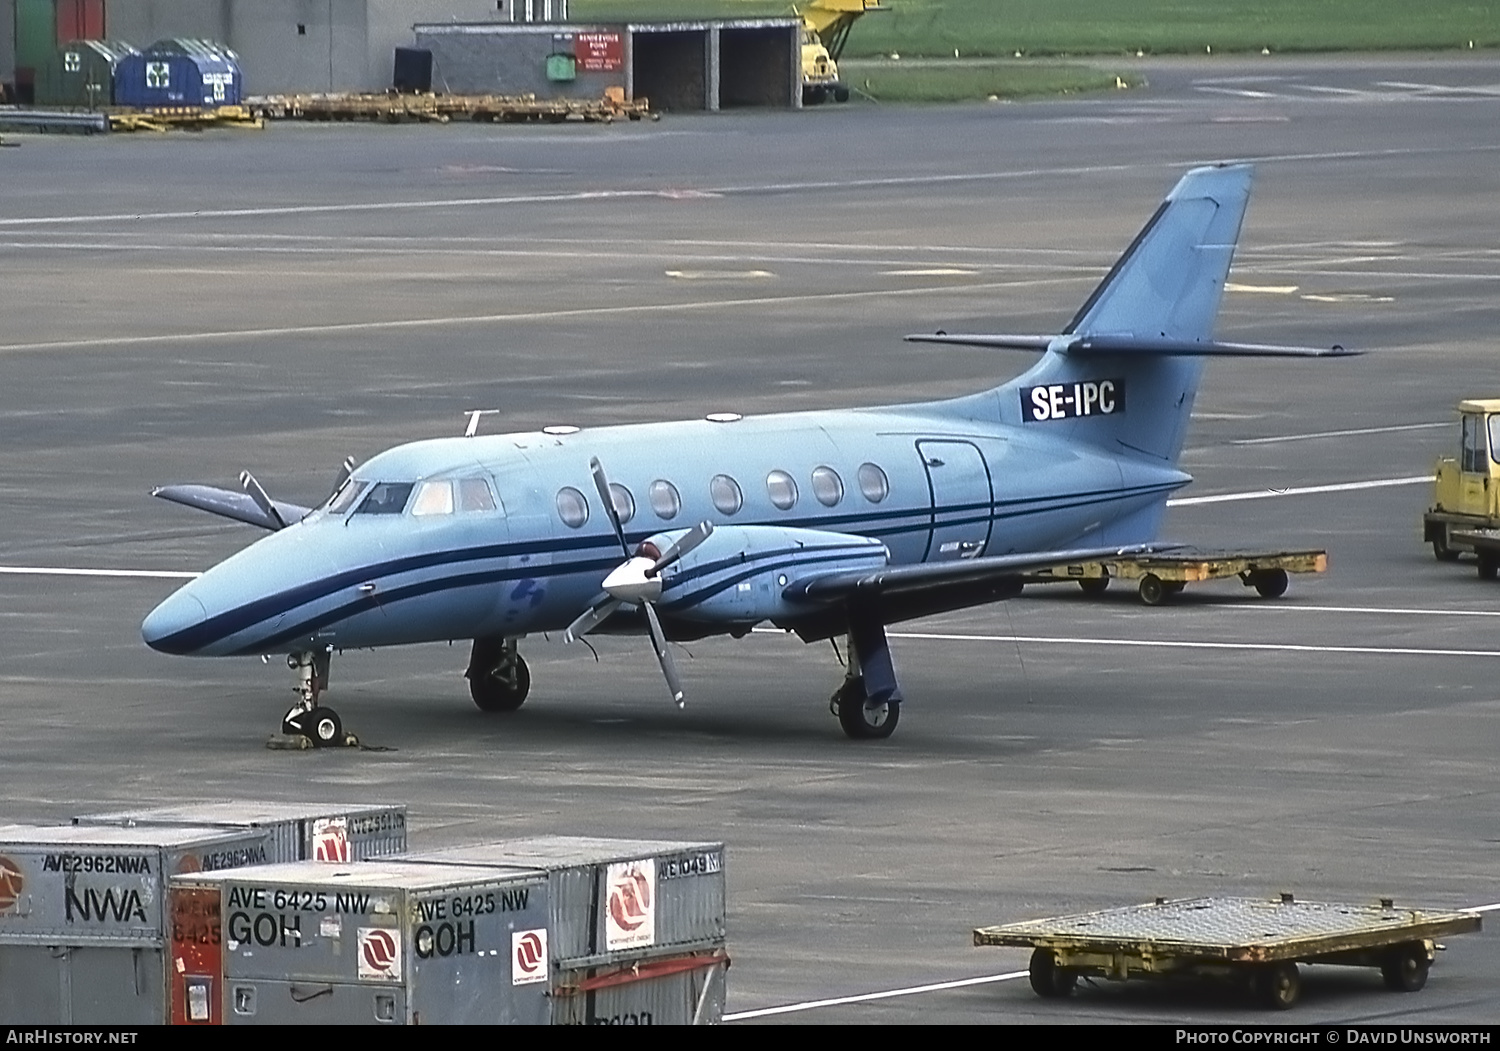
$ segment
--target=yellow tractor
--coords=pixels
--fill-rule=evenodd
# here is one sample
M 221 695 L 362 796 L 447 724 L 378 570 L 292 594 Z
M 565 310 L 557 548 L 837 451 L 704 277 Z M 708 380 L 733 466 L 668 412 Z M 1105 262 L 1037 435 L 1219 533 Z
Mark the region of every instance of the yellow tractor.
M 1424 540 L 1430 541 L 1435 557 L 1443 561 L 1456 560 L 1462 552 L 1475 550 L 1473 539 L 1467 535 L 1470 531 L 1500 528 L 1500 449 L 1500 399 L 1464 400 L 1458 406 L 1461 418 L 1459 456 L 1440 458 L 1436 467 L 1434 504 L 1423 517 Z
M 879 6 L 879 0 L 809 0 L 808 4 L 793 8 L 802 21 L 801 55 L 804 105 L 818 104 L 828 100 L 843 102 L 848 100 L 849 90 L 840 78 L 837 63 L 842 54 L 851 27 L 866 11 L 887 10 Z

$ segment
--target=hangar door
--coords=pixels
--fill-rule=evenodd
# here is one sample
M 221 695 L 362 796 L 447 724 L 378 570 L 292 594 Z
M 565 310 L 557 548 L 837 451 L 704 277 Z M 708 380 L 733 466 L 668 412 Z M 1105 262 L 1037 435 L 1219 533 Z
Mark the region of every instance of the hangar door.
M 751 106 L 791 107 L 795 105 L 793 94 L 794 84 L 800 92 L 800 76 L 794 81 L 792 68 L 793 44 L 792 30 L 778 27 L 735 28 L 726 26 L 720 31 L 720 107 Z

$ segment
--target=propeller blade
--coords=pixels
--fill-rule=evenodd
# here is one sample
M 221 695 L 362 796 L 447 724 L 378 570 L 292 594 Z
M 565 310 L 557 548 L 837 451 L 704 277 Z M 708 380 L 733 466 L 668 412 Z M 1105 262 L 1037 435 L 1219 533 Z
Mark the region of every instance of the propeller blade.
M 356 464 L 355 459 L 351 456 L 347 456 L 342 463 L 331 491 L 335 493 L 345 484 L 352 475 Z
M 608 479 L 598 458 L 591 458 L 590 465 L 593 478 L 606 514 L 612 526 L 623 553 L 629 558 L 631 553 L 624 536 L 623 530 L 609 485 Z
M 654 564 L 647 572 L 647 576 L 654 576 L 662 570 L 690 552 L 706 540 L 713 531 L 713 525 L 707 520 L 701 522 L 671 544 L 657 559 Z
M 673 658 L 668 648 L 668 644 L 653 604 L 646 602 L 643 606 L 649 624 L 652 643 L 673 700 L 679 708 L 684 707 L 683 692 Z
M 249 471 L 241 471 L 239 478 L 242 486 L 251 497 L 257 506 L 275 526 L 277 530 L 285 528 L 287 524 L 265 491 Z
M 565 629 L 562 640 L 566 643 L 570 643 L 587 634 L 615 612 L 623 604 L 621 600 L 607 597 L 602 601 L 597 603 L 586 610 Z

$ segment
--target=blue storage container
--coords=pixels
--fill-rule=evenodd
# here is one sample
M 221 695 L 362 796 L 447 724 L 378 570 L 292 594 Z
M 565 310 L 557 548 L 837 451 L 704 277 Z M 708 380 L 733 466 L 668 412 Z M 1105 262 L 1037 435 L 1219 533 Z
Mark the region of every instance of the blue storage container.
M 116 105 L 142 108 L 181 107 L 210 108 L 240 104 L 242 95 L 242 76 L 235 53 L 227 48 L 209 41 L 177 39 L 158 41 L 140 54 L 126 57 L 115 68 L 115 101 Z

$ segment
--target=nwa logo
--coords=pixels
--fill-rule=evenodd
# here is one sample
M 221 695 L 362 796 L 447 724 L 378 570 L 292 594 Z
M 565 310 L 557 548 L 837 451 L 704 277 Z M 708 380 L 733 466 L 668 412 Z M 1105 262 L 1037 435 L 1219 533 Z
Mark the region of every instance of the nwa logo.
M 147 919 L 141 894 L 137 888 L 108 888 L 102 891 L 87 887 L 80 893 L 73 887 L 66 887 L 65 892 L 65 917 L 67 922 L 98 922 L 113 921 L 117 923 L 133 921 L 145 924 Z
M 1020 391 L 1022 418 L 1027 422 L 1040 422 L 1059 419 L 1122 414 L 1125 410 L 1125 379 L 1114 378 L 1025 388 Z

